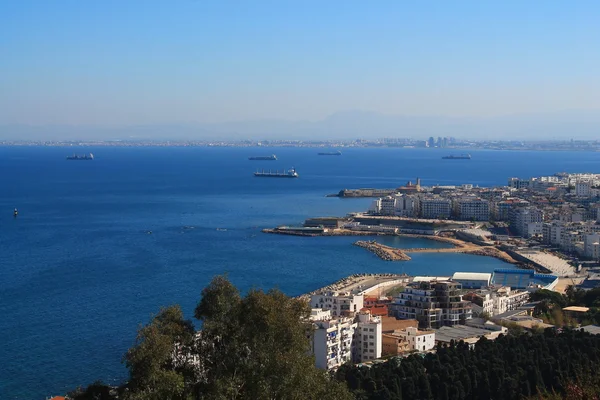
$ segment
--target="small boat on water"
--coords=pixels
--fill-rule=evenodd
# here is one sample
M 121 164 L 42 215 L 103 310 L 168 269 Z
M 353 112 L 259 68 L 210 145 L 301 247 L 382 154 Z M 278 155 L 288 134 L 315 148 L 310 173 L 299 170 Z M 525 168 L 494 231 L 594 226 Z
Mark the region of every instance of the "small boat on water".
M 260 156 L 250 157 L 247 159 L 252 160 L 277 160 L 277 159 L 276 155 L 273 154 L 269 156 Z
M 91 153 L 88 154 L 80 155 L 73 154 L 72 156 L 67 156 L 66 159 L 69 160 L 92 160 L 94 159 L 94 155 Z
M 341 151 L 336 151 L 334 152 L 319 152 L 318 155 L 329 156 L 340 156 L 342 155 Z
M 17 208 L 15 208 L 13 214 L 14 217 L 17 217 L 18 216 L 18 212 Z
M 266 177 L 287 178 L 296 178 L 300 175 L 296 172 L 295 168 L 292 168 L 287 171 L 281 171 L 283 172 L 276 171 L 274 172 L 270 170 L 268 171 L 263 171 L 265 170 L 255 172 L 253 176 L 260 177 Z
M 471 155 L 469 154 L 463 154 L 459 155 L 451 155 L 442 157 L 442 159 L 454 159 L 452 160 L 459 159 L 471 159 Z

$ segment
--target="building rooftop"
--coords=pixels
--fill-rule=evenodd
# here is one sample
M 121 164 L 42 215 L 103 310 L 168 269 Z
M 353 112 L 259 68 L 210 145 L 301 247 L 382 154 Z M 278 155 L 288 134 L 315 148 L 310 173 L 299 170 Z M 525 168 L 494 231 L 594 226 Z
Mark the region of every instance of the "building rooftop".
M 593 334 L 597 335 L 600 334 L 600 326 L 594 325 L 587 325 L 580 328 L 587 332 Z
M 467 272 L 456 272 L 452 277 L 453 280 L 483 280 L 490 281 L 493 274 L 489 273 L 485 273 Z
M 570 307 L 565 307 L 564 306 L 563 311 L 578 312 L 584 313 L 589 311 L 589 308 L 587 307 L 575 306 L 568 306 Z
M 490 331 L 488 330 L 472 327 L 460 325 L 451 327 L 445 326 L 435 330 L 435 341 L 448 342 L 452 340 L 457 341 L 474 338 L 477 338 L 490 335 Z

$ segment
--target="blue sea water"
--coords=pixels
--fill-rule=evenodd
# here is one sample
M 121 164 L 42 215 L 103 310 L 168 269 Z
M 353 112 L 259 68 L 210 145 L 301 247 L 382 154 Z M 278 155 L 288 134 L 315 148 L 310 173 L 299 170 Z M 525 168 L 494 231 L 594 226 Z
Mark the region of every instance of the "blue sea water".
M 0 147 L 0 372 L 0 397 L 10 399 L 41 399 L 99 379 L 109 383 L 120 383 L 127 375 L 120 362 L 124 351 L 134 343 L 135 330 L 162 306 L 179 303 L 190 318 L 201 291 L 214 275 L 226 272 L 239 289 L 277 287 L 292 296 L 310 291 L 355 272 L 405 272 L 411 274 L 448 275 L 455 271 L 487 271 L 507 265 L 497 259 L 461 254 L 411 254 L 412 260 L 404 263 L 384 262 L 363 249 L 353 246 L 354 237 L 310 238 L 261 234 L 260 229 L 283 224 L 297 224 L 312 216 L 341 215 L 351 211 L 365 210 L 372 200 L 323 197 L 344 188 L 369 187 L 395 187 L 420 177 L 424 185 L 469 183 L 485 186 L 504 184 L 509 176 L 533 176 L 565 171 L 598 171 L 599 153 L 472 151 L 473 160 L 441 160 L 447 152 L 429 149 L 347 149 L 341 157 L 317 156 L 315 148 L 100 147 L 96 148 L 32 147 Z M 252 173 L 257 167 L 286 169 L 295 166 L 300 179 L 277 179 L 253 178 Z M 394 238 L 389 244 L 405 247 L 443 246 L 443 244 L 418 239 Z M 66 154 L 94 152 L 95 161 L 65 161 Z M 277 154 L 279 161 L 247 161 L 247 156 Z M 20 210 L 17 219 L 12 216 L 14 206 Z

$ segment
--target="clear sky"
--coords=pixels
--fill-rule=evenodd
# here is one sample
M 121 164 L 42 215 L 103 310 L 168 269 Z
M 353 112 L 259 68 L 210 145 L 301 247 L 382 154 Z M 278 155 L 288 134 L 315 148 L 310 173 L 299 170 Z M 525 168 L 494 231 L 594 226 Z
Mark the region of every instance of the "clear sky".
M 463 116 L 484 116 L 577 109 L 600 109 L 600 1 L 322 1 L 99 0 L 1 0 L 0 5 L 0 124 L 86 124 L 105 125 L 171 123 L 200 123 L 262 119 L 317 120 L 341 110 L 369 110 L 387 114 Z

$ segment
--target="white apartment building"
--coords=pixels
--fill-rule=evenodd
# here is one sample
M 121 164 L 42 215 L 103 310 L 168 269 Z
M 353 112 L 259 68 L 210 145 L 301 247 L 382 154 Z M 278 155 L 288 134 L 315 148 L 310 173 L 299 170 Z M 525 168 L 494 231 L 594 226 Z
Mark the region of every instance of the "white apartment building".
M 313 326 L 311 345 L 312 352 L 315 357 L 315 364 L 318 368 L 328 370 L 336 368 L 347 362 L 364 362 L 380 358 L 382 353 L 382 324 L 380 318 L 371 315 L 369 311 L 362 311 L 351 317 L 331 318 L 329 310 L 312 309 L 311 314 L 311 319 Z
M 529 301 L 529 291 L 513 290 L 509 287 L 502 287 L 492 292 L 492 299 L 494 303 L 493 308 L 493 315 L 498 315 L 508 311 L 511 311 L 516 309 Z
M 400 194 L 396 194 L 394 195 L 385 197 L 374 200 L 369 208 L 369 212 L 376 215 L 401 216 L 409 217 L 417 215 L 417 206 L 418 200 L 412 196 Z
M 595 233 L 593 234 L 586 234 L 584 237 L 584 255 L 594 260 L 600 260 L 600 234 Z
M 529 237 L 533 234 L 543 234 L 542 228 L 543 212 L 536 208 L 531 206 L 526 207 L 519 207 L 511 208 L 509 214 L 511 227 L 515 232 L 524 237 Z
M 508 221 L 510 218 L 510 211 L 513 207 L 518 206 L 528 205 L 529 202 L 520 199 L 512 198 L 508 199 L 494 203 L 492 207 L 493 214 L 495 219 L 499 221 Z
M 488 221 L 490 217 L 489 201 L 478 198 L 466 197 L 454 199 L 454 209 L 460 220 Z
M 318 368 L 328 370 L 339 366 L 349 361 L 353 361 L 353 349 L 352 344 L 357 324 L 354 322 L 354 318 L 343 318 L 313 321 L 314 330 L 312 333 L 312 351 L 315 358 L 315 364 Z
M 341 292 L 331 291 L 323 294 L 317 294 L 311 296 L 310 304 L 311 308 L 315 309 L 330 310 L 332 317 L 347 316 L 351 314 L 359 312 L 364 306 L 364 295 L 355 295 L 348 292 Z
M 409 327 L 404 330 L 396 331 L 394 333 L 399 336 L 403 338 L 409 345 L 409 350 L 424 351 L 432 350 L 435 346 L 435 331 L 428 331 L 420 330 L 413 327 Z
M 529 188 L 530 184 L 530 179 L 524 179 L 513 177 L 508 179 L 508 187 L 515 189 Z
M 450 199 L 444 198 L 437 196 L 432 196 L 430 197 L 422 197 L 419 202 L 419 206 L 420 212 L 422 217 L 428 219 L 449 218 L 451 214 L 452 204 Z
M 577 180 L 575 184 L 575 193 L 577 197 L 589 197 L 591 196 L 591 192 L 592 186 L 593 185 L 592 181 L 585 179 L 586 180 L 582 179 L 583 180 Z
M 355 362 L 364 362 L 380 358 L 382 353 L 382 326 L 381 319 L 376 316 L 372 316 L 369 311 L 361 311 L 357 316 L 356 342 L 354 354 L 354 358 Z
M 550 223 L 544 223 L 542 228 L 543 232 L 543 242 L 547 244 L 556 245 L 560 245 L 561 243 L 562 233 L 565 228 L 565 223 L 558 221 L 554 221 Z

